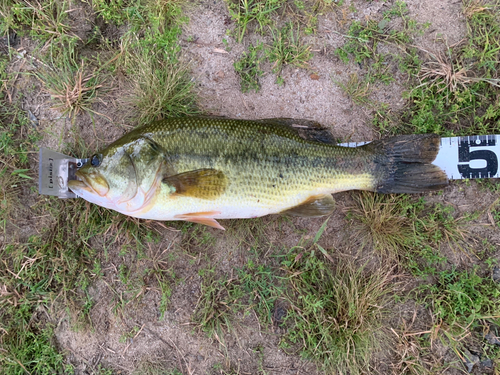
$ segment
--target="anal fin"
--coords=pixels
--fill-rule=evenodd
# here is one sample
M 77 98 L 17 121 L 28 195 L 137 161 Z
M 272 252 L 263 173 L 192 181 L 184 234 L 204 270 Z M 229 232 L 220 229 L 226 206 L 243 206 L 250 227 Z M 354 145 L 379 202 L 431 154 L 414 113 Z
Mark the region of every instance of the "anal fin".
M 335 202 L 331 194 L 326 194 L 324 195 L 320 195 L 312 196 L 302 203 L 280 213 L 287 215 L 293 216 L 308 217 L 315 217 L 324 216 L 332 213 L 335 206 Z
M 194 223 L 201 224 L 215 228 L 225 230 L 225 228 L 220 225 L 212 216 L 219 214 L 221 213 L 217 211 L 211 211 L 209 212 L 201 212 L 176 215 L 175 219 L 192 222 Z

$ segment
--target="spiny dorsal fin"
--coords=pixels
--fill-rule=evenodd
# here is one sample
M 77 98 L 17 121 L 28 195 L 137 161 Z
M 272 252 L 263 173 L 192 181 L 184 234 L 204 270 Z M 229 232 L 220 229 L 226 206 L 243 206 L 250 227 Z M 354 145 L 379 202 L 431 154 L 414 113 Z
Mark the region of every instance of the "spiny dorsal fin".
M 266 124 L 284 126 L 289 127 L 295 131 L 303 138 L 310 141 L 314 141 L 323 143 L 334 144 L 338 143 L 334 137 L 329 130 L 316 121 L 304 119 L 280 118 L 269 118 L 271 119 L 254 120 Z
M 215 169 L 201 169 L 168 176 L 163 178 L 162 182 L 176 189 L 172 196 L 186 196 L 204 199 L 215 199 L 221 195 L 225 191 L 228 182 L 226 177 L 223 172 Z
M 335 202 L 331 194 L 321 195 L 312 196 L 302 203 L 292 208 L 280 213 L 292 216 L 311 217 L 315 217 L 327 215 L 333 212 L 335 206 Z

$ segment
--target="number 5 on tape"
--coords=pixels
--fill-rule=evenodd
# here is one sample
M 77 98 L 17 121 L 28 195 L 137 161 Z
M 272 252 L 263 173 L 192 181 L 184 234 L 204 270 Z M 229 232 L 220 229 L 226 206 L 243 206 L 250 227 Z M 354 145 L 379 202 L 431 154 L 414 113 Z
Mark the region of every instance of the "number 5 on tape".
M 500 178 L 498 158 L 500 154 L 500 135 L 486 135 L 484 136 L 473 136 L 461 137 L 441 138 L 441 143 L 438 155 L 433 163 L 443 169 L 450 179 Z

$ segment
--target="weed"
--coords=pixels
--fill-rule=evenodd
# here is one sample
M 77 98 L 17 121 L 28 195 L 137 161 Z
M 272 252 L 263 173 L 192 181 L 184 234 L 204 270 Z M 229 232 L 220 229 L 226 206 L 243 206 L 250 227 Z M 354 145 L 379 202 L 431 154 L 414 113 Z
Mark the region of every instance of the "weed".
M 443 244 L 447 244 L 453 249 L 464 251 L 463 245 L 468 235 L 464 228 L 465 218 L 454 218 L 453 206 L 444 206 L 440 204 L 426 205 L 422 198 L 416 199 L 409 196 L 386 196 L 370 193 L 360 193 L 354 197 L 356 204 L 349 212 L 349 216 L 359 222 L 355 227 L 353 238 L 361 238 L 362 248 L 367 244 L 371 244 L 378 253 L 387 258 L 408 267 L 417 276 L 423 276 L 436 273 L 435 267 L 445 260 L 440 254 L 439 249 Z
M 371 93 L 370 83 L 363 79 L 360 80 L 357 74 L 354 73 L 349 75 L 349 79 L 345 84 L 341 82 L 336 82 L 339 86 L 344 92 L 355 104 L 360 105 L 366 105 L 370 103 L 369 97 Z
M 500 56 L 500 22 L 497 15 L 498 4 L 489 5 L 476 1 L 465 1 L 464 10 L 467 19 L 468 35 L 464 42 L 451 48 L 442 56 L 430 54 L 433 59 L 412 71 L 420 70 L 418 74 L 420 80 L 406 96 L 411 104 L 400 116 L 401 126 L 390 129 L 390 132 L 409 132 L 424 133 L 433 132 L 447 136 L 479 134 L 497 134 L 500 115 L 500 107 L 498 103 L 500 84 L 498 75 Z
M 196 99 L 193 93 L 194 82 L 190 80 L 187 67 L 182 64 L 175 64 L 164 60 L 159 56 L 154 55 L 148 55 L 137 56 L 132 59 L 135 70 L 131 78 L 134 87 L 132 96 L 128 99 L 137 113 L 137 119 L 140 124 L 144 124 L 167 117 L 176 117 L 198 113 L 195 104 Z
M 92 108 L 93 103 L 97 100 L 98 92 L 102 85 L 102 76 L 95 73 L 88 73 L 88 68 L 84 66 L 83 61 L 80 66 L 76 66 L 73 62 L 69 61 L 61 68 L 40 70 L 36 75 L 44 85 L 46 90 L 51 96 L 52 101 L 55 102 L 54 109 L 58 110 L 72 118 L 77 115 L 81 111 L 96 113 Z
M 238 37 L 237 39 L 240 44 L 250 23 L 257 22 L 260 31 L 262 32 L 265 26 L 271 24 L 271 16 L 281 7 L 282 7 L 286 0 L 226 0 L 231 17 L 236 21 L 238 31 L 237 33 Z
M 242 92 L 247 92 L 251 90 L 255 90 L 255 92 L 258 92 L 260 88 L 259 77 L 263 75 L 263 72 L 260 68 L 261 59 L 259 56 L 259 52 L 262 51 L 263 45 L 259 44 L 256 46 L 250 45 L 248 49 L 248 53 L 244 52 L 242 56 L 239 60 L 234 63 L 235 70 L 240 77 L 240 84 Z
M 273 321 L 273 308 L 278 298 L 282 293 L 279 280 L 275 273 L 275 271 L 268 266 L 260 264 L 259 265 L 250 260 L 244 268 L 237 270 L 238 278 L 238 288 L 241 290 L 234 290 L 237 294 L 243 295 L 241 304 L 246 313 L 253 309 L 261 324 L 266 328 L 269 328 Z
M 296 345 L 300 348 L 302 355 L 317 361 L 328 371 L 336 371 L 344 373 L 358 374 L 368 370 L 371 356 L 386 339 L 380 329 L 381 325 L 382 310 L 386 303 L 391 279 L 388 271 L 378 270 L 368 276 L 364 268 L 347 261 L 340 263 L 333 270 L 322 260 L 317 255 L 316 251 L 306 252 L 292 250 L 283 263 L 288 273 L 288 279 L 295 293 L 288 296 L 291 308 L 285 320 L 293 322 L 293 328 L 285 336 L 283 346 Z
M 209 337 L 215 337 L 224 346 L 224 337 L 227 332 L 232 329 L 234 318 L 232 315 L 235 302 L 241 295 L 235 295 L 234 279 L 215 279 L 214 270 L 212 269 L 203 274 L 203 279 L 201 285 L 200 296 L 196 305 L 195 313 L 193 314 L 192 319 Z
M 224 335 L 230 331 L 234 326 L 239 324 L 241 317 L 254 312 L 264 329 L 270 328 L 273 322 L 273 308 L 277 299 L 283 292 L 280 279 L 276 274 L 276 270 L 251 259 L 247 262 L 246 266 L 235 270 L 236 276 L 229 279 L 225 278 L 216 278 L 214 269 L 203 270 L 201 274 L 202 278 L 201 293 L 192 320 L 211 337 L 215 337 L 220 343 L 224 344 Z
M 477 329 L 487 331 L 489 324 L 497 324 L 500 316 L 500 290 L 497 284 L 489 277 L 483 277 L 479 275 L 478 268 L 474 267 L 471 271 L 458 271 L 454 268 L 437 273 L 437 283 L 430 285 L 423 285 L 417 289 L 417 294 L 422 302 L 433 311 L 435 323 L 435 335 L 452 347 L 457 354 L 464 351 L 463 340 Z
M 295 33 L 292 24 L 288 24 L 280 29 L 271 29 L 273 40 L 272 44 L 266 51 L 267 58 L 272 65 L 272 72 L 278 75 L 277 79 L 278 83 L 282 83 L 281 72 L 284 65 L 293 65 L 300 68 L 307 68 L 308 66 L 307 62 L 312 57 L 311 55 L 310 46 L 304 45 L 298 39 L 299 31 L 298 29 Z
M 341 47 L 336 50 L 337 55 L 346 63 L 349 61 L 349 56 L 352 55 L 356 63 L 362 63 L 366 60 L 375 58 L 378 52 L 377 53 L 378 44 L 382 42 L 398 44 L 404 44 L 409 42 L 409 35 L 405 33 L 400 33 L 393 31 L 386 34 L 385 29 L 388 22 L 384 21 L 377 22 L 374 20 L 369 20 L 365 25 L 358 21 L 354 21 L 351 25 L 348 32 L 348 41 Z

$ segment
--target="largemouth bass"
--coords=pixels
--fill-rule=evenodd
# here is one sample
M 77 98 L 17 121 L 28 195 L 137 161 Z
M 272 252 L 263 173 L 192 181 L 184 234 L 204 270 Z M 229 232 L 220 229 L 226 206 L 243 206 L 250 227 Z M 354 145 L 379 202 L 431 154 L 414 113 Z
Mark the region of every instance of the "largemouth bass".
M 160 121 L 135 129 L 93 156 L 77 173 L 78 180 L 69 181 L 69 188 L 85 200 L 137 218 L 160 220 L 184 220 L 223 229 L 215 219 L 253 218 L 276 213 L 285 213 L 298 216 L 320 216 L 330 214 L 334 208 L 332 193 L 355 189 L 387 193 L 415 193 L 442 188 L 448 184 L 447 175 L 438 167 L 431 164 L 439 150 L 439 136 L 431 134 L 390 137 L 356 148 L 343 147 L 302 137 L 290 124 L 295 120 L 277 119 L 256 121 L 202 118 L 180 118 Z

